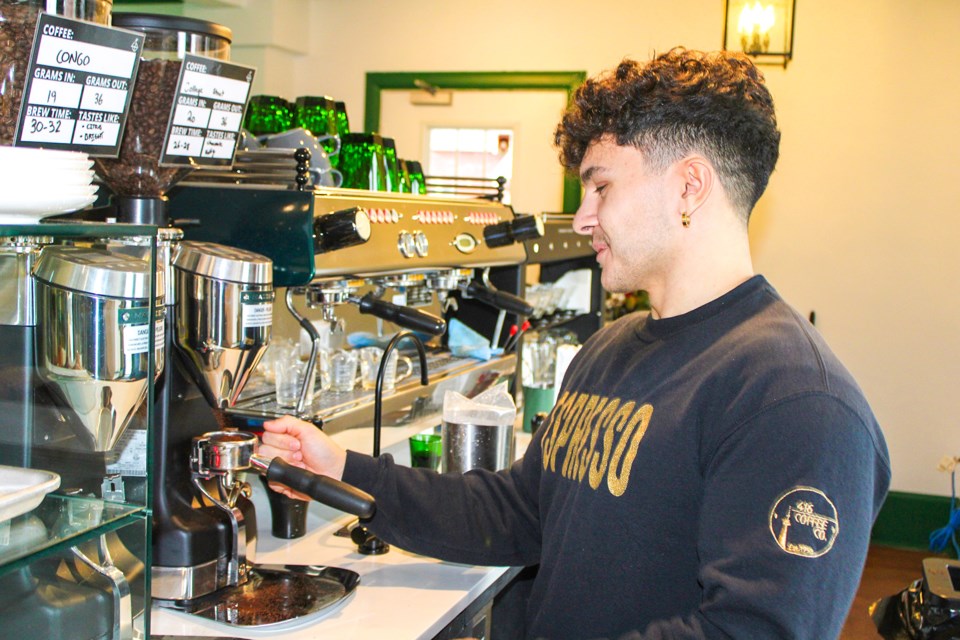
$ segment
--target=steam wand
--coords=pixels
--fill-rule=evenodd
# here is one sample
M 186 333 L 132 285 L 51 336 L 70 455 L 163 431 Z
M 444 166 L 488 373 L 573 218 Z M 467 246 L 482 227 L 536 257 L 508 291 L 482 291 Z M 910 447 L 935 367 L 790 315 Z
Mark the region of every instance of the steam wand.
M 421 377 L 421 385 L 425 386 L 429 384 L 426 355 L 423 343 L 415 333 L 408 331 L 404 331 L 395 335 L 385 348 L 381 358 L 376 381 L 375 393 L 374 416 L 373 457 L 380 456 L 380 444 L 382 413 L 383 380 L 388 360 L 392 352 L 401 341 L 408 338 L 413 340 L 418 352 Z M 358 551 L 363 554 L 370 555 L 379 555 L 389 551 L 389 545 L 378 538 L 365 527 L 362 518 L 360 522 L 351 532 L 351 540 L 358 545 Z
M 297 311 L 293 303 L 294 288 L 288 288 L 285 299 L 287 308 L 291 315 L 295 318 L 311 339 L 311 350 L 309 358 L 306 364 L 307 367 L 295 410 L 298 417 L 303 417 L 307 411 L 306 399 L 310 391 L 308 387 L 313 379 L 319 348 L 320 336 L 313 324 Z
M 380 456 L 380 442 L 382 415 L 383 380 L 389 356 L 396 347 L 398 343 L 407 338 L 412 339 L 418 351 L 421 377 L 421 385 L 426 387 L 429 383 L 426 358 L 424 345 L 420 339 L 414 332 L 404 331 L 395 335 L 388 344 L 382 354 L 377 376 L 375 391 L 373 457 Z

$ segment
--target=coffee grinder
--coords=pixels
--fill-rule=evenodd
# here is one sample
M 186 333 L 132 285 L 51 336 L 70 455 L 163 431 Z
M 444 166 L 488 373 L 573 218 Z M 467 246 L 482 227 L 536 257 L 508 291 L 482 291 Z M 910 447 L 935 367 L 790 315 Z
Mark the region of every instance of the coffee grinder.
M 167 309 L 172 319 L 167 337 L 171 361 L 157 389 L 153 484 L 153 545 L 152 594 L 155 603 L 238 626 L 269 624 L 310 614 L 347 595 L 357 583 L 356 575 L 346 571 L 254 566 L 248 561 L 255 555 L 256 523 L 249 486 L 240 473 L 253 470 L 302 490 L 324 503 L 367 518 L 373 514 L 373 499 L 347 485 L 282 465 L 282 461 L 260 461 L 254 454 L 256 436 L 222 427 L 225 410 L 234 404 L 269 341 L 272 319 L 272 262 L 258 254 L 213 243 L 180 242 L 171 263 L 175 304 Z

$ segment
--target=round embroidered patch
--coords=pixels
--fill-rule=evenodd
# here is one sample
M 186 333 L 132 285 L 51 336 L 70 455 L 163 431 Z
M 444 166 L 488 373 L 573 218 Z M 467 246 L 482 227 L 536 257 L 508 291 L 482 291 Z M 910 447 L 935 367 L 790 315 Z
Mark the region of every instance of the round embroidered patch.
M 824 492 L 812 487 L 797 486 L 781 494 L 775 502 L 769 516 L 771 534 L 782 550 L 793 555 L 814 558 L 826 554 L 833 546 L 839 531 L 839 522 L 836 507 Z

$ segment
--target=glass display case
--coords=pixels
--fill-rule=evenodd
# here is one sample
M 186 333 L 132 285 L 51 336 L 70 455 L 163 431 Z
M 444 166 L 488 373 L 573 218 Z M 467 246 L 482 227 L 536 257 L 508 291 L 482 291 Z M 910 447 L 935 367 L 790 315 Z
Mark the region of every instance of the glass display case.
M 149 638 L 149 599 L 150 463 L 154 384 L 163 367 L 163 273 L 157 269 L 157 227 L 141 225 L 59 222 L 50 224 L 0 225 L 0 627 L 5 637 L 45 637 L 65 639 Z

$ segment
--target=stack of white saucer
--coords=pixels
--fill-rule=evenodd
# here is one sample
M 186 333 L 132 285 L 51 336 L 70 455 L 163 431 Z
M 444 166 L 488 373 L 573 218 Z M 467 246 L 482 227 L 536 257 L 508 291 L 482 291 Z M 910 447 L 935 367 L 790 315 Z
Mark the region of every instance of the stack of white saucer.
M 30 224 L 48 216 L 82 209 L 96 201 L 98 185 L 93 184 L 94 175 L 93 162 L 86 153 L 15 147 L 0 147 L 0 224 Z

